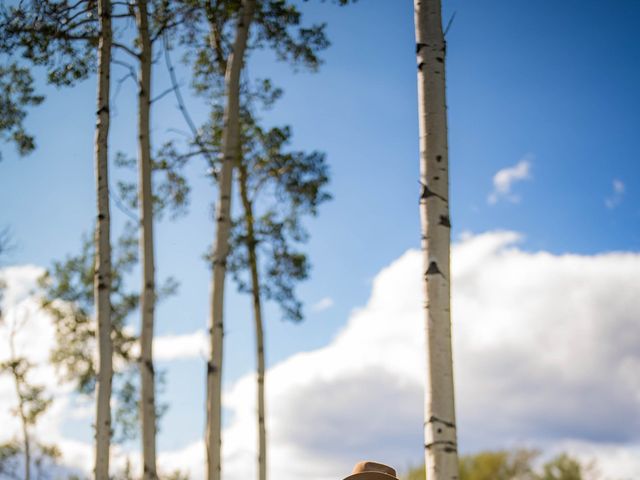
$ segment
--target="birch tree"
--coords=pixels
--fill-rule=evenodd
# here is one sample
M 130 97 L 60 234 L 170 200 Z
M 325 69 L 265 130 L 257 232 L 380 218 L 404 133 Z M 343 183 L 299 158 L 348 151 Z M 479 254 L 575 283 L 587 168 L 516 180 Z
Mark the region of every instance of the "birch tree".
M 238 155 L 240 148 L 240 124 L 239 117 L 240 95 L 240 76 L 256 4 L 256 0 L 244 0 L 237 16 L 236 32 L 232 50 L 227 61 L 225 76 L 225 95 L 226 99 L 224 127 L 221 152 L 221 163 L 218 186 L 218 198 L 216 214 L 216 233 L 213 254 L 213 276 L 211 289 L 210 332 L 210 348 L 211 354 L 207 369 L 207 412 L 206 445 L 207 461 L 206 476 L 207 480 L 220 480 L 221 468 L 221 420 L 223 332 L 223 316 L 224 286 L 226 271 L 226 261 L 229 249 L 229 235 L 231 223 L 231 202 L 233 169 L 238 160 Z
M 214 111 L 218 108 L 217 100 L 222 99 L 222 128 L 214 142 L 218 157 L 210 167 L 217 181 L 218 193 L 215 218 L 216 230 L 214 245 L 210 258 L 212 263 L 211 305 L 209 322 L 211 353 L 207 366 L 207 425 L 206 429 L 207 479 L 219 480 L 221 468 L 220 456 L 221 440 L 221 381 L 223 352 L 222 343 L 224 328 L 223 314 L 224 288 L 229 250 L 229 237 L 231 230 L 232 173 L 238 164 L 241 146 L 240 139 L 241 74 L 247 51 L 264 48 L 273 51 L 280 60 L 314 69 L 321 63 L 315 53 L 329 46 L 322 25 L 301 26 L 301 13 L 295 5 L 284 1 L 242 0 L 216 0 L 211 2 L 203 2 L 196 21 L 191 22 L 190 32 L 186 37 L 190 43 L 191 58 L 194 62 L 194 85 L 196 92 L 213 101 Z M 202 133 L 197 131 L 194 143 L 201 147 Z M 201 28 L 201 24 L 207 25 L 206 32 Z M 254 33 L 250 34 L 250 26 Z
M 138 132 L 140 230 L 140 247 L 142 258 L 141 321 L 142 325 L 140 337 L 141 352 L 140 356 L 141 392 L 140 405 L 142 433 L 143 473 L 144 480 L 157 480 L 156 455 L 155 383 L 152 351 L 155 305 L 155 269 L 153 237 L 153 214 L 150 127 L 152 46 L 147 5 L 147 0 L 137 0 L 136 17 L 140 49 L 139 57 Z
M 108 480 L 109 476 L 111 426 L 111 412 L 110 405 L 113 369 L 112 361 L 113 351 L 111 336 L 111 274 L 110 215 L 108 169 L 108 140 L 110 116 L 110 96 L 111 53 L 112 43 L 111 6 L 110 0 L 98 0 L 99 31 L 98 58 L 97 121 L 95 131 L 95 166 L 97 201 L 96 254 L 94 280 L 94 290 L 98 345 L 96 421 L 95 462 L 94 473 L 96 480 Z
M 418 75 L 418 100 L 420 143 L 420 181 L 421 185 L 420 208 L 423 259 L 424 303 L 426 342 L 426 357 L 425 418 L 424 427 L 426 476 L 428 480 L 452 480 L 458 478 L 457 441 L 451 343 L 450 290 L 450 235 L 447 124 L 445 92 L 445 42 L 442 28 L 440 0 L 414 0 L 416 48 Z
M 331 197 L 325 190 L 329 178 L 324 156 L 320 153 L 286 152 L 291 135 L 289 127 L 264 129 L 257 124 L 249 108 L 244 108 L 242 153 L 238 168 L 238 181 L 243 215 L 233 223 L 232 248 L 229 267 L 240 289 L 251 294 L 255 334 L 256 356 L 256 392 L 258 443 L 258 480 L 265 480 L 267 476 L 267 444 L 265 390 L 265 346 L 262 299 L 273 300 L 281 306 L 283 318 L 297 322 L 303 319 L 301 303 L 295 295 L 294 284 L 308 277 L 309 268 L 306 255 L 296 247 L 307 239 L 307 234 L 300 221 L 305 214 L 315 215 L 319 204 Z M 243 273 L 248 275 L 249 281 L 243 279 Z M 264 273 L 260 275 L 260 265 Z
M 295 294 L 295 283 L 307 278 L 309 267 L 306 255 L 299 250 L 299 245 L 305 242 L 308 236 L 301 222 L 304 215 L 316 215 L 318 206 L 331 197 L 325 190 L 328 179 L 328 171 L 323 154 L 317 152 L 307 153 L 289 150 L 291 127 L 262 128 L 257 120 L 256 105 L 268 110 L 283 93 L 268 80 L 259 80 L 252 88 L 247 82 L 243 85 L 241 104 L 241 145 L 237 180 L 242 213 L 232 222 L 230 237 L 230 249 L 227 266 L 240 291 L 251 294 L 256 346 L 256 399 L 258 443 L 258 479 L 265 480 L 267 473 L 267 445 L 265 391 L 265 357 L 263 311 L 262 305 L 263 299 L 276 302 L 280 306 L 284 319 L 297 322 L 303 319 L 301 304 Z M 205 139 L 210 149 L 214 151 L 219 147 L 224 125 L 222 108 L 214 108 L 211 123 L 207 129 L 213 136 Z
M 76 2 L 48 0 L 21 3 L 3 12 L 4 35 L 3 48 L 17 47 L 24 58 L 36 65 L 46 65 L 48 72 L 48 81 L 59 85 L 70 84 L 88 75 L 92 68 L 93 52 L 97 45 L 97 106 L 94 148 L 94 163 L 96 187 L 96 259 L 94 277 L 94 299 L 96 307 L 98 346 L 99 351 L 96 414 L 95 455 L 94 475 L 100 480 L 108 478 L 111 425 L 110 405 L 112 373 L 111 315 L 110 296 L 111 280 L 110 223 L 108 165 L 109 104 L 112 38 L 111 16 L 112 8 L 110 0 L 98 0 L 96 4 L 89 0 L 81 0 Z
M 157 480 L 156 449 L 156 433 L 157 427 L 155 391 L 155 372 L 153 362 L 153 344 L 156 296 L 154 232 L 154 212 L 159 213 L 166 207 L 170 206 L 176 211 L 185 204 L 188 191 L 184 177 L 176 172 L 184 163 L 174 151 L 170 142 L 158 154 L 159 162 L 153 162 L 150 131 L 153 54 L 154 41 L 162 37 L 170 26 L 179 19 L 178 12 L 170 9 L 166 2 L 149 2 L 145 0 L 136 0 L 135 16 L 138 33 L 137 40 L 138 50 L 128 49 L 138 62 L 138 198 L 133 202 L 129 199 L 129 205 L 139 207 L 140 239 L 140 249 L 142 264 L 142 280 L 140 308 L 141 325 L 139 366 L 140 370 L 140 410 L 143 469 L 143 479 L 148 480 Z M 168 179 L 160 185 L 166 190 L 158 195 L 154 190 L 152 179 L 154 170 L 165 170 Z M 120 183 L 124 198 L 133 191 L 131 184 Z

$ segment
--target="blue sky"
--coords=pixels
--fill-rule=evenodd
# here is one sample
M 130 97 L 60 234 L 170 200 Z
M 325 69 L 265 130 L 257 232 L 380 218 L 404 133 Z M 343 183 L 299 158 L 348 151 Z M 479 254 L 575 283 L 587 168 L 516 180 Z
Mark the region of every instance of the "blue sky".
M 640 146 L 638 134 L 640 123 L 640 3 L 631 0 L 597 1 L 450 1 L 444 1 L 445 22 L 455 13 L 449 32 L 447 66 L 453 236 L 507 229 L 523 234 L 522 251 L 585 254 L 640 250 Z M 417 114 L 413 10 L 397 1 L 363 0 L 345 9 L 317 1 L 303 6 L 307 20 L 327 21 L 331 44 L 319 73 L 293 72 L 289 66 L 275 62 L 270 54 L 257 52 L 248 61 L 249 75 L 270 77 L 285 90 L 284 98 L 264 118 L 268 123 L 293 125 L 294 147 L 326 151 L 332 177 L 330 189 L 335 199 L 321 208 L 319 217 L 307 223 L 312 237 L 307 247 L 313 266 L 311 279 L 298 288 L 308 313 L 303 325 L 281 323 L 277 309 L 267 307 L 267 356 L 270 364 L 325 345 L 343 328 L 352 310 L 366 303 L 375 274 L 407 250 L 419 246 Z M 79 248 L 81 235 L 90 230 L 95 206 L 92 154 L 95 86 L 92 79 L 70 90 L 45 89 L 46 103 L 31 112 L 27 123 L 36 136 L 39 149 L 27 158 L 17 158 L 11 146 L 4 146 L 0 174 L 1 225 L 10 225 L 16 247 L 5 263 L 46 266 Z M 201 257 L 214 237 L 210 206 L 216 192 L 204 175 L 204 162 L 196 160 L 189 168 L 193 191 L 189 216 L 173 222 L 163 221 L 156 230 L 157 262 L 160 277 L 172 275 L 181 282 L 179 294 L 159 307 L 157 334 L 183 334 L 206 326 L 209 272 Z M 163 426 L 160 448 L 172 449 L 201 437 L 204 372 L 200 361 L 191 359 L 169 363 L 167 399 L 172 404 Z M 253 368 L 250 304 L 228 284 L 225 381 L 228 386 Z M 126 83 L 117 97 L 111 133 L 112 154 L 121 149 L 135 155 L 135 93 L 132 83 Z M 172 97 L 168 96 L 154 108 L 153 139 L 158 145 L 170 128 L 186 129 Z M 510 192 L 490 204 L 494 174 L 524 161 L 529 163 L 528 177 L 510 182 Z M 201 99 L 190 97 L 187 102 L 194 117 L 203 120 L 208 109 Z M 169 86 L 162 64 L 153 84 L 158 94 Z M 316 312 L 311 306 L 328 297 L 332 307 Z M 188 91 L 189 72 L 182 66 L 178 73 Z M 112 206 L 117 229 L 124 216 Z M 176 413 L 184 408 L 192 412 L 186 416 Z

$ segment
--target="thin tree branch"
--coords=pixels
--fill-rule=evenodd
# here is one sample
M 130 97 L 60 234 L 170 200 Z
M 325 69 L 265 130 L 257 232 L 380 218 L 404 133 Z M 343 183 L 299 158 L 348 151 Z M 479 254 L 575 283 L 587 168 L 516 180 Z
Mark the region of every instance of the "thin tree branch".
M 186 108 L 177 80 L 175 72 L 170 56 L 170 51 L 167 36 L 163 35 L 165 59 L 176 99 L 178 103 L 178 106 L 193 136 L 194 141 L 203 152 L 207 152 L 206 146 L 202 140 L 201 136 L 198 131 Z M 208 153 L 203 153 L 212 166 L 215 164 L 215 159 Z
M 450 18 L 444 31 L 443 36 L 447 37 L 446 36 L 448 32 L 451 27 L 454 20 L 456 16 L 457 11 L 454 11 Z
M 140 59 L 140 53 L 137 52 L 130 48 L 125 45 L 121 44 L 117 42 L 114 42 L 111 44 L 115 47 L 120 49 L 124 51 L 138 60 Z

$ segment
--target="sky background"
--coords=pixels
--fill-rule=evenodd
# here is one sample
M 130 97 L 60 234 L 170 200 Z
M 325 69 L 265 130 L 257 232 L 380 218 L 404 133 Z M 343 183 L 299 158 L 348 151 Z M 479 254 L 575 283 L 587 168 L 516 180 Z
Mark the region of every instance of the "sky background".
M 629 369 L 640 360 L 640 348 L 606 333 L 617 330 L 639 341 L 640 252 L 640 88 L 640 3 L 631 0 L 597 1 L 450 1 L 443 1 L 445 23 L 456 13 L 447 35 L 447 58 L 452 220 L 460 288 L 454 283 L 454 336 L 461 451 L 466 452 L 517 444 L 566 448 L 629 468 L 613 474 L 639 479 L 640 464 L 625 460 L 640 452 L 640 415 L 640 388 Z M 311 278 L 297 290 L 305 303 L 306 319 L 300 326 L 280 321 L 277 307 L 266 308 L 267 356 L 272 384 L 273 470 L 293 477 L 297 463 L 315 466 L 317 478 L 329 478 L 372 451 L 404 466 L 421 461 L 421 345 L 414 345 L 415 359 L 391 348 L 381 366 L 374 361 L 376 347 L 387 348 L 381 338 L 398 338 L 410 344 L 420 312 L 401 288 L 419 294 L 418 255 L 407 250 L 419 248 L 418 185 L 418 140 L 413 12 L 409 2 L 363 0 L 345 9 L 317 1 L 302 5 L 306 22 L 326 21 L 331 44 L 319 73 L 296 72 L 264 52 L 253 52 L 248 61 L 249 76 L 272 78 L 285 95 L 263 118 L 268 125 L 293 125 L 293 147 L 327 152 L 333 198 L 308 225 L 311 237 L 307 247 L 313 266 Z M 92 150 L 96 86 L 92 78 L 70 90 L 42 87 L 48 99 L 30 114 L 26 124 L 36 135 L 38 149 L 27 158 L 18 158 L 11 145 L 3 145 L 0 167 L 0 225 L 10 227 L 15 247 L 3 261 L 25 286 L 39 270 L 78 250 L 82 235 L 91 231 L 95 208 Z M 173 276 L 180 281 L 179 293 L 159 306 L 156 333 L 167 340 L 156 348 L 167 371 L 167 388 L 162 398 L 171 406 L 162 423 L 159 446 L 168 458 L 197 458 L 204 425 L 204 350 L 210 273 L 202 257 L 214 238 L 211 205 L 217 194 L 198 158 L 188 168 L 192 192 L 188 216 L 159 224 L 156 237 L 158 278 Z M 229 479 L 242 476 L 252 444 L 250 375 L 254 365 L 252 326 L 248 299 L 228 284 L 224 380 L 229 397 L 226 413 Z M 135 87 L 129 81 L 114 99 L 110 150 L 135 154 Z M 171 95 L 153 105 L 153 140 L 157 145 L 175 129 L 187 130 Z M 51 426 L 62 439 L 89 444 L 91 411 Z M 493 431 L 487 430 L 487 416 L 495 416 L 495 400 L 507 397 L 503 422 Z M 189 96 L 187 103 L 194 118 L 203 122 L 209 109 L 202 99 Z M 342 424 L 377 441 L 340 443 Z M 619 402 L 619 415 L 587 421 L 602 405 Z M 152 88 L 159 94 L 170 85 L 161 62 Z M 590 357 L 603 360 L 586 374 L 575 366 Z M 369 430 L 362 426 L 394 406 L 400 407 Z M 549 413 L 556 399 L 572 399 L 557 417 Z M 317 436 L 308 439 L 294 427 L 304 419 Z M 189 88 L 189 71 L 183 65 L 177 69 L 185 94 Z M 365 398 L 349 392 L 370 382 L 372 394 Z M 112 205 L 116 233 L 126 217 Z M 340 344 L 357 345 L 371 338 L 360 355 Z M 563 342 L 543 336 L 541 325 L 555 331 Z M 597 338 L 605 338 L 610 349 L 598 355 Z M 566 374 L 550 382 L 550 365 Z M 288 452 L 300 461 L 282 468 Z M 112 184 L 127 174 L 112 169 Z M 296 376 L 318 380 L 313 384 L 297 383 Z M 618 389 L 604 381 L 619 374 Z M 357 411 L 378 412 L 358 421 Z M 522 359 L 512 351 L 518 347 L 530 355 Z M 335 356 L 338 366 L 319 367 Z M 521 367 L 504 373 L 509 361 Z M 371 379 L 378 366 L 385 372 Z M 387 332 L 385 321 L 398 328 Z M 9 390 L 2 404 L 12 402 Z

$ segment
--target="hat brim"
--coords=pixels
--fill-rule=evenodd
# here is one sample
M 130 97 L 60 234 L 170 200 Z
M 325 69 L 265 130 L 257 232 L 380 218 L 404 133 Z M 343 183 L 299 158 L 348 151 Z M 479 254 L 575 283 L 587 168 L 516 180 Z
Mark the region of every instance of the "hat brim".
M 343 480 L 398 480 L 398 478 L 394 476 L 382 472 L 372 471 L 368 471 L 366 472 L 362 472 L 350 475 Z

